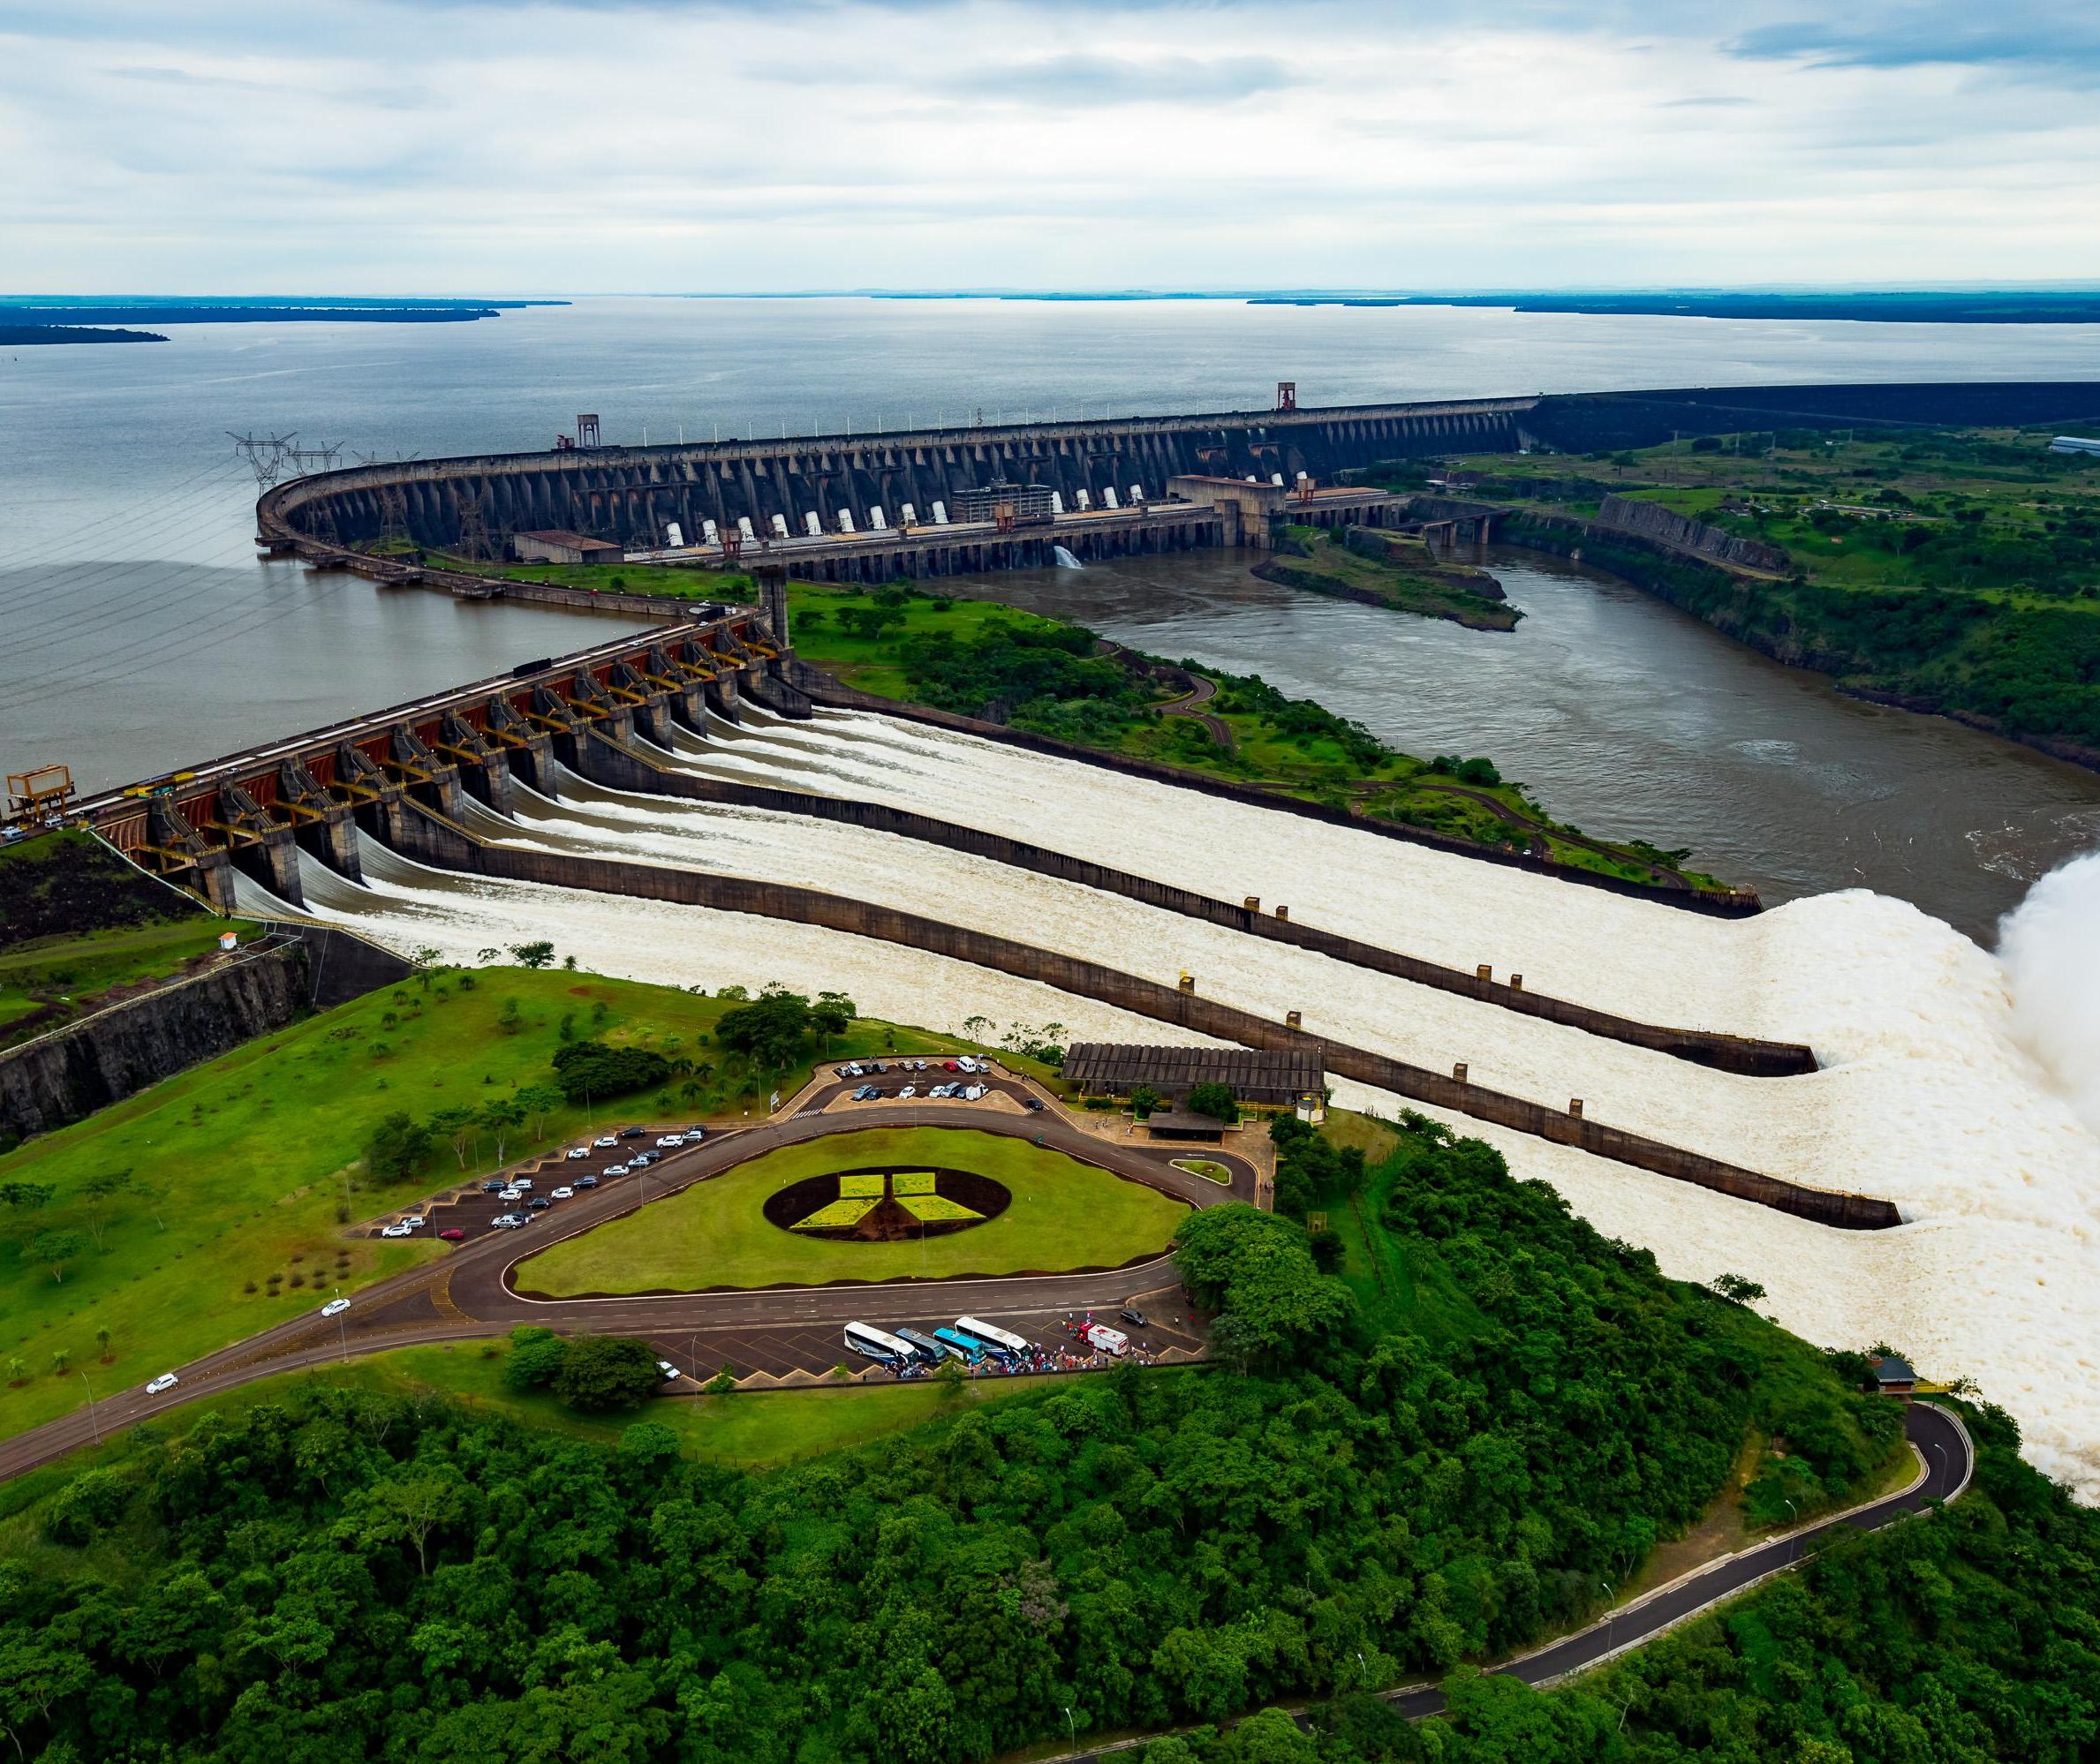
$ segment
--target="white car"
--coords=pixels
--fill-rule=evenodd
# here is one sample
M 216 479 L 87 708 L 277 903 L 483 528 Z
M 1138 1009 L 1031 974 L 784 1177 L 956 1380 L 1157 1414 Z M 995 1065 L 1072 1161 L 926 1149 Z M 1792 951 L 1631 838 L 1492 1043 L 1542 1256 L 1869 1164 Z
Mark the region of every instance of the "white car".
M 676 1365 L 667 1361 L 660 1360 L 657 1363 L 660 1370 L 667 1382 L 676 1379 L 683 1375 Z
M 330 1300 L 321 1308 L 320 1315 L 325 1317 L 335 1316 L 347 1310 L 351 1301 L 347 1299 L 339 1297 Z
M 510 1187 L 500 1191 L 497 1197 L 502 1202 L 513 1202 L 524 1198 L 524 1191 L 515 1187 Z
M 529 1193 L 533 1191 L 534 1185 L 533 1179 L 520 1176 L 511 1179 L 510 1186 L 521 1193 Z
M 683 1146 L 685 1142 L 685 1136 L 682 1134 L 661 1136 L 655 1141 L 656 1145 L 661 1148 L 674 1148 Z
M 596 1138 L 593 1142 L 594 1148 L 611 1148 L 616 1146 L 617 1142 L 616 1135 L 607 1135 Z
M 549 1199 L 559 1201 L 572 1198 L 575 1191 L 572 1187 L 565 1186 L 556 1187 L 550 1191 Z
M 492 1221 L 493 1228 L 505 1230 L 520 1228 L 527 1223 L 526 1218 L 517 1214 L 505 1214 L 495 1217 Z
M 397 1222 L 412 1231 L 425 1226 L 427 1222 L 424 1216 L 417 1215 L 408 1215 L 404 1217 Z
M 592 1148 L 588 1146 L 577 1146 L 568 1150 L 565 1155 L 569 1160 L 577 1160 L 589 1158 Z
M 908 1084 L 901 1088 L 896 1094 L 899 1100 L 909 1099 L 917 1094 L 916 1086 Z
M 145 1386 L 145 1393 L 150 1396 L 161 1394 L 175 1387 L 178 1382 L 176 1375 L 169 1373 L 158 1376 Z
M 413 1228 L 404 1224 L 396 1224 L 384 1226 L 380 1233 L 382 1238 L 390 1239 L 400 1239 L 413 1236 Z
M 626 1164 L 616 1164 L 607 1167 L 603 1172 L 606 1177 L 622 1176 L 631 1172 L 631 1166 Z
M 973 1084 L 963 1089 L 963 1096 L 965 1100 L 973 1101 L 980 1099 L 986 1093 L 986 1087 L 981 1084 Z

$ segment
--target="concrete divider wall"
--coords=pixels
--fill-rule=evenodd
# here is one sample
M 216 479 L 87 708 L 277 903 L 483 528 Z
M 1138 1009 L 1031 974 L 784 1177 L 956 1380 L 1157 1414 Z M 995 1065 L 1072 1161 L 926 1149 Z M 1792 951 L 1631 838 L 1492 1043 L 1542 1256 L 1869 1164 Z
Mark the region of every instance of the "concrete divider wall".
M 1104 892 L 1525 1014 L 1746 1076 L 1796 1076 L 1818 1069 L 1809 1047 L 1714 1032 L 1651 1025 L 1552 997 L 1480 979 L 1477 975 L 1401 954 L 1035 845 L 872 802 L 827 797 L 668 770 L 594 734 L 577 741 L 576 768 L 594 781 L 618 789 L 782 812 L 906 837 Z
M 1752 890 L 1718 893 L 1662 888 L 1560 864 L 1522 852 L 1485 846 L 1424 828 L 1356 816 L 1292 797 L 1271 794 L 1161 764 L 1096 750 L 1029 731 L 859 692 L 797 657 L 791 665 L 794 682 L 815 705 L 865 711 L 963 733 L 1054 758 L 1068 759 L 1209 795 L 1453 853 L 1479 862 L 1524 870 L 1572 884 L 1725 918 L 1750 917 L 1762 910 L 1761 901 Z
M 406 803 L 400 825 L 404 850 L 420 861 L 487 877 L 757 915 L 894 943 L 1031 980 L 1201 1034 L 1257 1048 L 1307 1046 L 1318 1050 L 1328 1070 L 1406 1097 L 1832 1226 L 1854 1229 L 1885 1228 L 1901 1222 L 1893 1206 L 1883 1199 L 1811 1189 L 1345 1044 L 1322 1041 L 1228 1006 L 1083 960 L 956 924 L 810 889 L 611 858 L 523 850 L 486 843 L 413 803 Z

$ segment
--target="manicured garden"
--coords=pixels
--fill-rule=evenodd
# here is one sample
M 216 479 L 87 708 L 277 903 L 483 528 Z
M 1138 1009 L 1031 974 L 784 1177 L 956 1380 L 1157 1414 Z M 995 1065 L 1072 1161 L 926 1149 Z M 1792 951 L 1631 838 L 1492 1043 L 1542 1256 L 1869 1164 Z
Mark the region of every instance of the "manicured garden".
M 1166 1195 L 1019 1138 L 971 1130 L 932 1127 L 868 1129 L 842 1133 L 775 1150 L 533 1256 L 516 1271 L 520 1291 L 555 1296 L 952 1277 L 1115 1266 L 1165 1248 L 1187 1209 Z M 885 1162 L 970 1170 L 1004 1185 L 1012 1202 L 995 1219 L 953 1234 L 899 1242 L 848 1242 L 782 1231 L 762 1214 L 767 1195 L 816 1175 Z

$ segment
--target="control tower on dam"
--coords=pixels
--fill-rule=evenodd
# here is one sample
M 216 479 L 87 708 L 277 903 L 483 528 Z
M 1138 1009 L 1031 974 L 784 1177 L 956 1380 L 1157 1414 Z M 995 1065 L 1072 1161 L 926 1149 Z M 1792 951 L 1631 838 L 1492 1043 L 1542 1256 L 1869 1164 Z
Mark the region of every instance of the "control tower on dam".
M 1387 459 L 1469 450 L 1513 450 L 1526 439 L 1519 426 L 1537 400 L 1518 398 L 1233 412 L 637 447 L 597 446 L 361 466 L 296 479 L 267 492 L 257 508 L 262 539 L 306 551 L 355 548 L 389 539 L 444 551 L 502 546 L 517 533 L 577 535 L 634 553 L 664 549 L 676 534 L 689 547 L 714 535 L 769 540 L 944 525 L 961 518 L 967 500 L 993 485 L 1030 488 L 1070 516 L 1165 501 L 1172 479 L 1252 479 L 1261 485 L 1330 484 L 1338 473 Z

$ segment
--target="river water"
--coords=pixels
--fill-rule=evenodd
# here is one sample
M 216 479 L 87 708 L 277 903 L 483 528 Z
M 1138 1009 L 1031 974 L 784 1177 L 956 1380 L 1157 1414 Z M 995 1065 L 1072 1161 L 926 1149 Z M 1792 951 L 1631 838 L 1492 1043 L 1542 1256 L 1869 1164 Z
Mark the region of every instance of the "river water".
M 616 441 L 900 426 L 908 422 L 1263 406 L 1278 378 L 1295 378 L 1306 403 L 1664 385 L 1964 378 L 2089 378 L 2100 372 L 2100 328 L 1810 324 L 1515 313 L 1480 309 L 1253 307 L 1226 302 L 1051 303 L 597 299 L 462 326 L 178 326 L 166 344 L 21 350 L 0 360 L 0 765 L 68 762 L 84 788 L 111 785 L 593 640 L 616 628 L 601 619 L 537 609 L 474 607 L 253 559 L 251 479 L 226 432 L 283 433 L 384 457 L 541 447 L 589 409 Z M 1816 680 L 1771 667 L 1637 593 L 1560 567 L 1513 566 L 1511 593 L 1532 614 L 1515 635 L 1481 634 L 1272 590 L 1221 556 L 991 584 L 1158 650 L 1248 669 L 1356 716 L 1406 748 L 1487 753 L 1578 825 L 1693 847 L 1701 862 L 1773 898 L 1866 880 L 1982 935 L 2031 876 L 2100 833 L 2100 780 L 1959 727 L 1846 703 Z
M 1250 675 L 1358 720 L 1403 751 L 1487 755 L 1556 815 L 1593 833 L 1692 848 L 1694 864 L 1760 890 L 1768 903 L 1857 886 L 1907 899 L 1985 942 L 2031 880 L 2100 840 L 2100 776 L 1957 724 L 1847 698 L 1821 675 L 1774 663 L 1616 578 L 1541 554 L 1497 548 L 1488 566 L 1526 615 L 1514 632 L 1491 632 L 1311 595 L 1258 580 L 1241 554 L 1195 554 L 964 578 L 966 591 L 1076 620 L 1134 647 Z

